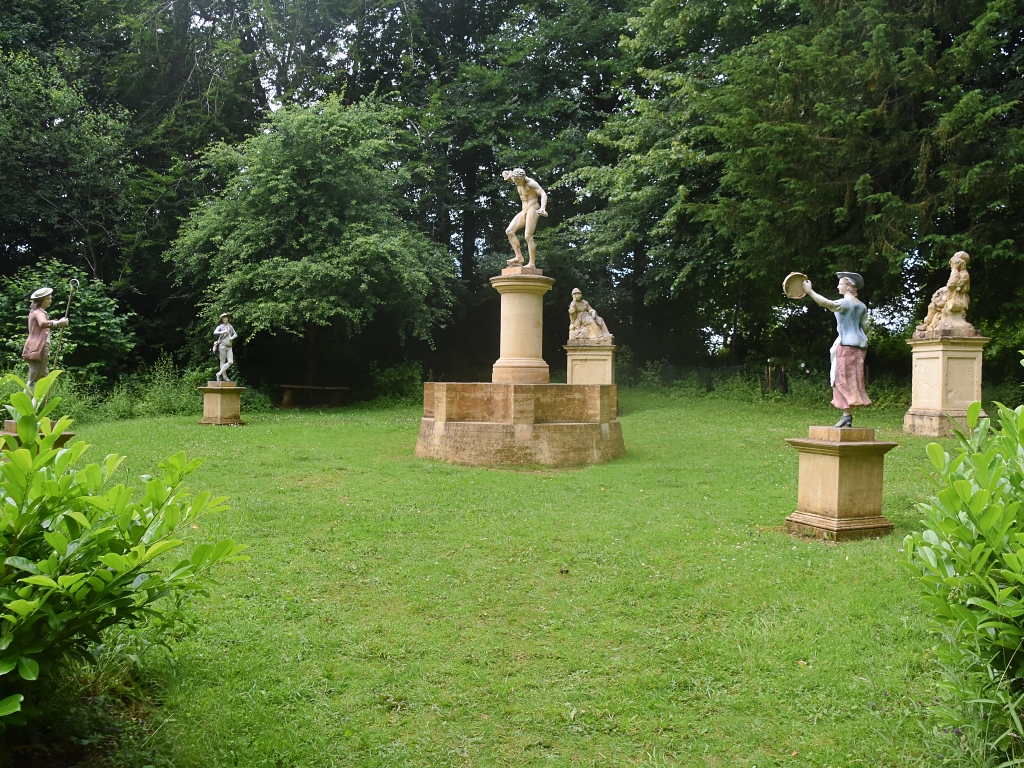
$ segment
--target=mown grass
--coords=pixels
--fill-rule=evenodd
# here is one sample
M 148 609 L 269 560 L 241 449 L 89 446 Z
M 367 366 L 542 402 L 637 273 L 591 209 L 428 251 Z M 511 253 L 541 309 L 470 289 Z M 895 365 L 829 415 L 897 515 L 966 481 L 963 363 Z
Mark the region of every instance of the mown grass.
M 177 766 L 882 766 L 915 764 L 922 748 L 917 724 L 897 719 L 908 703 L 934 696 L 926 623 L 917 594 L 896 553 L 905 532 L 917 523 L 912 504 L 928 492 L 923 441 L 900 434 L 900 411 L 877 410 L 858 419 L 902 445 L 887 456 L 885 512 L 898 530 L 886 539 L 836 545 L 789 537 L 780 527 L 796 501 L 797 455 L 782 439 L 836 418 L 833 410 L 717 401 L 624 390 L 622 421 L 628 456 L 608 465 L 557 471 L 464 468 L 414 459 L 419 410 L 411 407 L 254 414 L 245 428 L 199 427 L 193 418 L 175 417 L 85 426 L 78 435 L 94 445 L 91 454 L 125 453 L 133 476 L 147 471 L 164 455 L 179 450 L 210 457 L 191 485 L 231 495 L 233 509 L 195 533 L 207 540 L 226 534 L 250 544 L 252 561 L 222 570 L 219 585 L 195 606 L 197 630 L 175 644 L 175 661 L 165 664 L 155 746 Z

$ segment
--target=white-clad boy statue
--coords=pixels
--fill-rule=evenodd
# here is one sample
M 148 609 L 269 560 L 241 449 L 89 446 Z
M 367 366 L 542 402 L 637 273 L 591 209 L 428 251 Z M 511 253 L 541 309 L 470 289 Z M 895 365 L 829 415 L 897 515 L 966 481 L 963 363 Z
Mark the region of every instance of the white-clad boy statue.
M 213 332 L 215 339 L 213 350 L 219 357 L 220 367 L 216 375 L 216 381 L 230 381 L 227 374 L 228 368 L 234 364 L 233 351 L 232 346 L 238 334 L 230 323 L 228 313 L 222 313 L 219 317 L 220 323 Z

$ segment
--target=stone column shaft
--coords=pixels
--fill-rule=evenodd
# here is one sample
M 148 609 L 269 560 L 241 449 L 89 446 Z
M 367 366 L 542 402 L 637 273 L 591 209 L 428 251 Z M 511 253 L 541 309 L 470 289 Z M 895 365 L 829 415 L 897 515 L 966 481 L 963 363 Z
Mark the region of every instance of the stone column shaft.
M 540 384 L 549 382 L 549 369 L 542 356 L 543 308 L 543 296 L 555 282 L 552 278 L 544 277 L 541 270 L 522 267 L 515 267 L 502 270 L 502 276 L 491 277 L 491 284 L 501 295 L 500 357 L 493 366 L 492 383 L 525 383 Z

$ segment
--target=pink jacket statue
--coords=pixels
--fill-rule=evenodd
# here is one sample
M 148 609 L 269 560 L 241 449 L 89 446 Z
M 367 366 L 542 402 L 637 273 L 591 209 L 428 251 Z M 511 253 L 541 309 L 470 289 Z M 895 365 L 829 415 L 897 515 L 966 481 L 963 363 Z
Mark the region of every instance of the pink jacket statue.
M 49 319 L 48 313 L 43 309 L 38 307 L 30 311 L 28 318 L 28 325 L 29 333 L 21 356 L 26 360 L 41 360 L 48 342 L 49 330 L 55 323 Z

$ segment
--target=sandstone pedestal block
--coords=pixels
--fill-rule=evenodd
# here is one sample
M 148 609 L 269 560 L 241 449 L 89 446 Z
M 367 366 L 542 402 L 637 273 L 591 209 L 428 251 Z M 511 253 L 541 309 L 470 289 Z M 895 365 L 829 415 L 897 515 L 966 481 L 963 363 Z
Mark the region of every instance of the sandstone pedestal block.
M 549 368 L 542 356 L 543 297 L 554 283 L 554 279 L 543 276 L 542 270 L 528 267 L 510 267 L 502 270 L 502 275 L 490 278 L 491 285 L 501 294 L 500 356 L 493 366 L 492 383 L 503 383 L 545 384 L 549 382 Z
M 17 420 L 5 420 L 2 434 L 13 437 L 15 442 L 20 446 L 22 443 L 17 431 Z M 54 441 L 54 448 L 59 449 L 63 447 L 69 440 L 75 436 L 75 433 L 69 432 L 62 432 L 60 436 Z M 51 418 L 50 422 L 51 434 L 56 421 Z M 0 440 L 0 448 L 6 447 L 5 442 Z M 39 438 L 43 437 L 42 433 L 39 433 Z
M 952 419 L 966 426 L 966 408 L 971 403 L 982 399 L 982 350 L 991 339 L 979 336 L 952 336 L 936 334 L 928 338 L 914 338 L 906 342 L 912 347 L 913 365 L 912 403 L 904 418 L 904 432 L 924 437 L 945 437 L 951 435 Z
M 470 465 L 515 465 L 534 464 L 562 466 L 602 463 L 625 455 L 620 423 L 617 419 L 617 390 L 613 385 L 477 383 L 429 383 L 424 384 L 424 412 L 415 451 L 417 457 Z
M 245 388 L 236 386 L 233 382 L 223 381 L 208 381 L 207 386 L 198 388 L 204 395 L 204 412 L 203 419 L 198 423 L 208 425 L 245 425 L 240 415 L 240 397 Z
M 893 531 L 893 525 L 881 514 L 882 502 L 884 455 L 899 444 L 875 441 L 875 429 L 811 426 L 808 439 L 792 438 L 786 440 L 799 452 L 798 510 L 785 519 L 788 530 L 834 540 L 849 540 L 884 535 Z
M 567 384 L 590 384 L 611 385 L 615 384 L 614 367 L 615 346 L 604 344 L 596 344 L 577 343 L 564 346 L 567 356 Z

